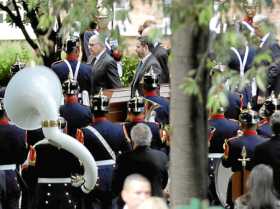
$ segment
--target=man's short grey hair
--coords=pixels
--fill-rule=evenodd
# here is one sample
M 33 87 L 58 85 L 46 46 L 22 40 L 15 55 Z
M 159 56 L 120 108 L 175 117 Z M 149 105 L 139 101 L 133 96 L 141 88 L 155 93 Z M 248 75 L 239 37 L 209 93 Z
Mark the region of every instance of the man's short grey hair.
M 91 43 L 94 39 L 96 43 L 98 43 L 104 47 L 105 47 L 105 44 L 103 36 L 100 34 L 96 34 L 92 35 L 89 39 L 89 43 Z
M 143 123 L 139 123 L 132 128 L 131 133 L 131 138 L 133 142 L 135 145 L 144 146 L 150 146 L 151 144 L 152 138 L 152 134 L 151 130 L 149 126 Z

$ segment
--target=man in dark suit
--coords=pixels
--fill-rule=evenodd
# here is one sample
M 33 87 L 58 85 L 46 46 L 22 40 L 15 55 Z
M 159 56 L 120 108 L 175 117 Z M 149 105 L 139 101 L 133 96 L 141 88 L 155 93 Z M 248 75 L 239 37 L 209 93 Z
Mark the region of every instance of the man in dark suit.
M 151 42 L 149 45 L 151 51 L 158 61 L 162 69 L 161 77 L 162 83 L 169 83 L 170 81 L 169 71 L 168 64 L 168 53 L 167 49 L 164 48 L 158 40 L 152 40 L 151 37 L 154 31 L 159 30 L 154 25 L 143 30 L 142 35 L 143 37 L 147 37 L 149 38 Z
M 136 173 L 140 174 L 144 176 L 151 182 L 152 188 L 152 196 L 163 196 L 163 190 L 167 184 L 168 176 L 167 168 L 168 158 L 163 152 L 156 150 L 150 148 L 151 141 L 152 135 L 150 128 L 145 124 L 139 123 L 132 128 L 131 133 L 131 137 L 133 144 L 134 150 L 130 152 L 122 154 L 117 160 L 116 167 L 114 174 L 113 183 L 113 189 L 116 195 L 121 192 L 123 183 L 126 177 L 131 174 Z
M 100 88 L 107 89 L 119 88 L 121 87 L 121 83 L 120 78 L 118 73 L 117 64 L 115 60 L 106 52 L 106 48 L 104 42 L 104 40 L 101 40 L 101 35 L 95 34 L 89 39 L 89 48 L 91 55 L 89 58 L 89 63 L 87 63 L 92 65 L 92 75 L 91 73 L 92 87 L 91 94 L 93 95 L 98 93 L 100 89 Z
M 155 56 L 151 53 L 149 46 L 149 42 L 147 38 L 148 37 L 140 37 L 136 46 L 136 52 L 138 56 L 141 60 L 138 65 L 136 69 L 136 73 L 135 73 L 131 86 L 131 95 L 134 96 L 137 89 L 141 95 L 143 95 L 142 90 L 140 84 L 145 73 L 149 72 L 152 68 L 153 69 L 155 73 L 160 75 L 160 83 L 164 83 L 162 81 L 161 73 L 162 75 L 162 69 L 158 61 Z
M 52 69 L 57 75 L 62 83 L 68 79 L 70 78 L 78 81 L 80 88 L 81 91 L 85 90 L 89 92 L 90 92 L 91 86 L 91 69 L 89 65 L 84 64 L 79 61 L 78 61 L 80 50 L 80 43 L 78 38 L 76 37 L 71 37 L 66 43 L 66 49 L 65 49 L 67 54 L 65 60 L 63 60 L 53 63 L 51 67 Z
M 257 146 L 254 152 L 253 159 L 253 161 L 254 165 L 263 164 L 269 165 L 273 168 L 274 174 L 274 184 L 277 191 L 280 192 L 280 154 L 279 156 L 280 150 L 280 113 L 279 111 L 275 111 L 271 118 L 272 125 L 272 129 L 275 135 L 268 141 L 264 143 Z

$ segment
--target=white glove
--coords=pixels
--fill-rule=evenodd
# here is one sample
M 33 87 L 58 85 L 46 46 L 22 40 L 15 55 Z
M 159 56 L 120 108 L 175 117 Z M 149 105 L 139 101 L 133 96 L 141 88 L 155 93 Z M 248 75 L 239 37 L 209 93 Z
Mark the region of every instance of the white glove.
M 73 175 L 75 176 L 71 176 L 71 185 L 74 187 L 79 187 L 84 184 L 85 180 L 83 176 L 79 175 Z

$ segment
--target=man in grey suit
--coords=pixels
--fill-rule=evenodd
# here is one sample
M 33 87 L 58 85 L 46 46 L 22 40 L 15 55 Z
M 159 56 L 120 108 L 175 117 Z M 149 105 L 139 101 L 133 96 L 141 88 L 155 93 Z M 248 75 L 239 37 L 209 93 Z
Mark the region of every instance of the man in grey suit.
M 150 49 L 152 49 L 149 45 L 150 43 L 147 38 L 148 37 L 138 37 L 138 42 L 136 46 L 136 52 L 138 56 L 141 60 L 138 65 L 131 85 L 131 96 L 135 96 L 136 89 L 140 94 L 141 95 L 143 95 L 141 85 L 141 83 L 143 79 L 144 74 L 148 72 L 152 69 L 153 69 L 154 73 L 161 75 L 162 73 L 162 69 L 158 61 L 155 57 L 151 52 Z M 160 75 L 160 83 L 163 83 Z
M 92 87 L 91 94 L 93 95 L 98 93 L 100 89 L 100 88 L 107 89 L 119 88 L 121 87 L 121 83 L 117 68 L 117 64 L 113 58 L 106 52 L 106 48 L 104 42 L 104 40 L 101 40 L 101 36 L 98 34 L 94 34 L 89 40 L 89 50 L 91 54 L 88 64 L 92 64 L 92 74 L 91 78 L 92 82 Z

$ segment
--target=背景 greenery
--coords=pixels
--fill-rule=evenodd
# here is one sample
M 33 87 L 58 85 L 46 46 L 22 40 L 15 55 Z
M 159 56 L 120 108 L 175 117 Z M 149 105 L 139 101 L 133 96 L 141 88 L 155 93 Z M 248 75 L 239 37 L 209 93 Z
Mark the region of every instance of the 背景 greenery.
M 0 86 L 5 86 L 7 83 L 10 77 L 10 68 L 16 61 L 17 57 L 18 57 L 20 61 L 25 63 L 27 64 L 31 62 L 32 60 L 36 60 L 37 59 L 35 55 L 32 51 L 30 47 L 26 42 L 18 41 L 2 41 L 4 42 L 0 42 Z M 38 63 L 40 62 L 38 59 Z

